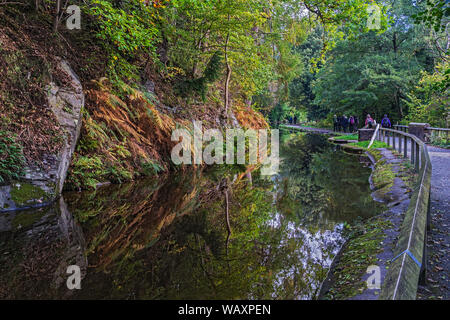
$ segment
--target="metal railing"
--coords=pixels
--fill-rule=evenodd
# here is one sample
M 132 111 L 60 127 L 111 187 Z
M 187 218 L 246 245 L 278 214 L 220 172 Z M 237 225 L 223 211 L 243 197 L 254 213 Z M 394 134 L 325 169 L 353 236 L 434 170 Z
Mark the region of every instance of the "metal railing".
M 429 221 L 429 205 L 432 167 L 426 144 L 415 136 L 402 131 L 384 128 L 380 128 L 376 138 L 386 143 L 391 146 L 406 158 L 410 158 L 415 170 L 419 175 L 416 187 L 412 195 L 409 206 L 402 224 L 394 258 L 389 268 L 383 285 L 381 298 L 386 299 L 415 299 L 419 282 L 419 278 L 424 276 L 426 269 L 426 240 L 427 228 Z

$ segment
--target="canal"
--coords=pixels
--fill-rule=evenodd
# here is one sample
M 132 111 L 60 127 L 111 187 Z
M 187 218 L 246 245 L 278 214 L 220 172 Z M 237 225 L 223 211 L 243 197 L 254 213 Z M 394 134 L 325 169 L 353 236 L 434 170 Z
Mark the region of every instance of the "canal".
M 314 299 L 333 259 L 345 241 L 347 226 L 377 214 L 383 207 L 372 199 L 369 178 L 371 173 L 370 162 L 366 157 L 347 154 L 318 134 L 283 134 L 280 149 L 281 161 L 279 174 L 271 177 L 261 176 L 257 170 L 252 172 L 250 182 L 243 166 L 224 166 L 181 172 L 158 178 L 142 180 L 129 184 L 104 186 L 95 191 L 64 193 L 63 198 L 50 207 L 20 212 L 11 212 L 0 215 L 0 298 L 127 299 Z M 66 285 L 68 265 L 78 265 L 82 275 L 81 290 L 69 290 Z

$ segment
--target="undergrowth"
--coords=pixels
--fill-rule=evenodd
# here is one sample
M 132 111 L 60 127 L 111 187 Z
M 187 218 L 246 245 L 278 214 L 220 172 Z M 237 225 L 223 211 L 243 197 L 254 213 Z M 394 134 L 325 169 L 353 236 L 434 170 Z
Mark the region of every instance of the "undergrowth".
M 120 88 L 116 88 L 119 92 L 114 95 L 111 84 L 105 77 L 99 81 L 93 81 L 86 95 L 86 107 L 83 113 L 83 125 L 79 142 L 71 164 L 65 187 L 70 190 L 77 189 L 91 189 L 104 182 L 121 183 L 133 180 L 140 176 L 152 176 L 168 169 L 167 160 L 172 149 L 171 132 L 175 125 L 174 120 L 163 114 L 160 114 L 151 101 L 141 92 L 123 83 L 120 84 Z
M 22 146 L 18 143 L 17 143 L 15 138 L 12 134 L 5 131 L 0 131 L 0 183 L 4 183 L 13 179 L 18 179 L 23 173 L 23 167 L 25 162 L 25 158 L 23 154 Z

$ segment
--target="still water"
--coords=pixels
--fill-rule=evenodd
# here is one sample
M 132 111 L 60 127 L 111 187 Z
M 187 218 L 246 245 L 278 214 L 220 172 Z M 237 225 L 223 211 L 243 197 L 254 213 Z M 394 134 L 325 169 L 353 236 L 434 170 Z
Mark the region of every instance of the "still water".
M 156 179 L 149 179 L 130 184 L 106 186 L 94 192 L 66 193 L 54 206 L 37 210 L 4 214 L 0 215 L 0 298 L 123 299 L 314 299 L 332 261 L 345 240 L 345 227 L 359 219 L 365 219 L 379 212 L 382 208 L 370 197 L 368 158 L 345 154 L 336 146 L 329 144 L 324 136 L 312 134 L 282 135 L 280 174 L 273 177 L 262 177 L 257 170 L 246 174 L 244 167 L 227 166 L 174 174 Z M 80 267 L 82 277 L 80 290 L 69 290 L 66 285 L 68 265 L 76 265 Z

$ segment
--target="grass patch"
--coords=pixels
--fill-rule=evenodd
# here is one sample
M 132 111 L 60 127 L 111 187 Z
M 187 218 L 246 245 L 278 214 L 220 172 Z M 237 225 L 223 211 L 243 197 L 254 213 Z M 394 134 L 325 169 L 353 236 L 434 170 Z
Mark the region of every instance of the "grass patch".
M 371 148 L 377 149 L 378 148 L 391 148 L 389 145 L 383 142 L 375 140 Z M 370 141 L 359 141 L 361 142 L 351 143 L 348 145 L 353 146 L 360 147 L 366 149 L 367 149 L 368 145 L 369 145 Z

